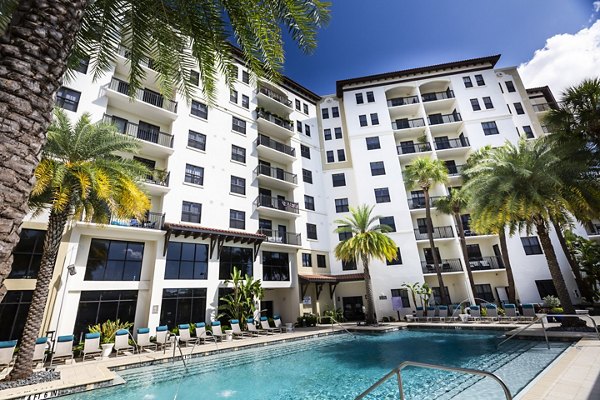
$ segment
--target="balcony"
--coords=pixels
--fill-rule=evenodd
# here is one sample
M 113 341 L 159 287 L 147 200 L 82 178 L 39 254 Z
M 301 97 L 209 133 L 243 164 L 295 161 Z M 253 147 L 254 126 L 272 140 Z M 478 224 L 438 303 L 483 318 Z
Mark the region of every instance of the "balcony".
M 257 91 L 257 95 L 258 103 L 261 107 L 263 106 L 268 108 L 275 112 L 280 113 L 283 115 L 289 115 L 291 111 L 293 111 L 292 105 L 292 101 L 287 98 L 288 97 L 271 89 L 267 87 L 263 84 L 259 84 Z
M 274 136 L 286 138 L 286 139 L 294 135 L 294 126 L 292 122 L 284 118 L 270 112 L 262 108 L 257 108 L 257 114 L 259 130 L 271 136 Z
M 414 143 L 410 142 L 412 143 L 408 143 L 402 144 L 397 146 L 398 155 L 403 155 L 414 154 L 432 151 L 430 143 Z
M 274 140 L 267 136 L 260 134 L 255 142 L 259 156 L 284 163 L 288 163 L 294 161 L 296 156 L 295 149 L 292 147 L 278 141 Z
M 269 243 L 286 245 L 299 246 L 301 245 L 301 234 L 289 232 L 282 233 L 276 230 L 266 229 L 259 229 L 258 233 L 262 234 L 266 236 L 266 242 Z
M 105 114 L 103 117 L 103 122 L 116 125 L 118 132 L 131 137 L 141 140 L 142 144 L 141 153 L 160 157 L 164 157 L 165 154 L 172 154 L 173 142 L 174 136 L 154 129 L 148 129 L 119 117 Z
M 387 100 L 388 107 L 396 107 L 405 105 L 418 104 L 419 102 L 419 97 L 415 95 L 415 96 L 398 97 Z
M 539 113 L 541 112 L 545 112 L 551 110 L 552 108 L 549 103 L 543 103 L 539 104 L 532 104 L 533 109 L 534 111 Z
M 442 259 L 439 264 L 440 269 L 442 273 L 453 272 L 462 272 L 462 264 L 460 259 Z M 421 261 L 422 268 L 423 274 L 436 274 L 436 271 L 433 262 Z
M 482 271 L 500 269 L 504 269 L 504 265 L 502 261 L 501 257 L 493 256 L 487 256 L 483 257 L 479 257 L 478 259 L 469 259 L 470 269 L 473 271 Z
M 263 264 L 263 281 L 290 281 L 290 270 L 289 266 L 267 265 Z
M 135 218 L 125 219 L 127 218 L 117 218 L 111 215 L 110 225 L 140 228 L 161 230 L 164 223 L 165 215 L 166 214 L 153 212 L 148 212 L 143 220 L 139 220 Z
M 169 183 L 170 171 L 154 169 L 145 177 L 144 182 L 146 185 L 146 189 L 150 195 L 160 195 L 169 192 Z
M 433 227 L 433 238 L 438 239 L 453 238 L 454 234 L 451 226 L 442 226 L 440 227 Z M 428 240 L 428 236 L 427 231 L 425 227 L 424 227 L 420 229 L 419 228 L 415 229 L 414 228 L 414 232 L 416 240 Z
M 422 93 L 421 96 L 423 103 L 428 102 L 447 99 L 452 99 L 456 96 L 454 96 L 454 92 L 451 90 L 447 90 L 440 92 Z
M 407 200 L 408 204 L 410 210 L 425 209 L 426 202 L 424 197 L 416 197 L 412 198 L 408 198 Z M 445 196 L 432 196 L 434 197 L 430 197 L 430 205 L 431 207 L 435 207 L 435 201 L 444 197 Z
M 392 129 L 395 130 L 400 130 L 417 128 L 421 128 L 425 126 L 425 122 L 423 118 L 416 118 L 414 119 L 398 119 L 392 122 Z
M 285 199 L 263 195 L 260 195 L 255 199 L 254 204 L 261 214 L 262 215 L 270 216 L 276 218 L 296 219 L 299 215 L 299 204 Z
M 453 113 L 449 114 L 444 114 L 432 115 L 428 116 L 428 120 L 430 125 L 435 125 L 446 124 L 450 123 L 461 122 L 462 120 L 460 113 Z
M 269 186 L 286 190 L 297 186 L 297 175 L 286 171 L 284 169 L 280 168 L 271 167 L 267 165 L 260 164 L 254 169 L 254 174 L 259 180 L 262 183 L 268 184 Z
M 443 150 L 456 149 L 462 149 L 470 147 L 469 139 L 465 137 L 455 138 L 451 139 L 445 138 L 434 138 L 434 146 L 437 151 Z
M 106 94 L 116 102 L 115 106 L 129 111 L 139 115 L 158 115 L 167 117 L 172 120 L 176 119 L 177 107 L 178 103 L 172 100 L 164 98 L 160 93 L 147 89 L 137 89 L 133 94 L 132 98 L 139 101 L 131 101 L 129 94 L 129 83 L 116 78 L 112 78 L 110 83 L 106 87 Z

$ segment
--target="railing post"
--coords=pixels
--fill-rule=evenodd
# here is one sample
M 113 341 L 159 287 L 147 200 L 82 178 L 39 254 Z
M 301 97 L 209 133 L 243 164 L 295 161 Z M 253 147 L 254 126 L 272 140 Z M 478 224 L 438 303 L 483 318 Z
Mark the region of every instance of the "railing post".
M 550 349 L 550 347 L 548 339 L 546 330 L 544 321 L 546 318 L 547 317 L 542 317 L 541 320 L 542 327 L 546 343 L 548 349 Z
M 397 379 L 398 383 L 400 400 L 404 400 L 405 398 L 403 390 L 403 384 L 401 376 L 401 370 L 398 370 L 397 373 Z

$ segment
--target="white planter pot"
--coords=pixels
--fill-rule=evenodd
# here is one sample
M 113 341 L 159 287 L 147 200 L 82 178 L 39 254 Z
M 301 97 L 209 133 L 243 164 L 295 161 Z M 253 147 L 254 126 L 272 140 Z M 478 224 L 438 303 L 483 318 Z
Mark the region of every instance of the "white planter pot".
M 111 343 L 107 344 L 103 344 L 101 345 L 102 349 L 102 358 L 108 358 L 112 352 L 112 351 L 114 347 L 114 343 Z

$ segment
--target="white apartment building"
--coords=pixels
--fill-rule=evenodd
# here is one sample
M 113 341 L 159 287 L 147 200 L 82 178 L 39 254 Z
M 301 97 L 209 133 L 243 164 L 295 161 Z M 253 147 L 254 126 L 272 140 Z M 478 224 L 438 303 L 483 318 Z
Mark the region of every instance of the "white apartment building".
M 136 328 L 216 320 L 219 300 L 227 290 L 226 280 L 234 266 L 263 281 L 265 296 L 260 306 L 264 316 L 278 314 L 288 322 L 307 312 L 320 314 L 329 307 L 343 308 L 348 319 L 360 318 L 365 291 L 361 265 L 337 261 L 332 252 L 339 241 L 334 220 L 347 216 L 349 205 L 374 204 L 376 213 L 395 230 L 390 234 L 399 247 L 399 258 L 389 264 L 374 260 L 371 265 L 377 315 L 397 317 L 412 311 L 408 293 L 400 287 L 405 283 L 426 282 L 439 294 L 423 219 L 425 214 L 422 193 L 405 188 L 401 171 L 418 155 L 445 160 L 451 177 L 448 185 L 432 188 L 432 196 L 446 196 L 449 187 L 461 185 L 459 171 L 472 151 L 487 144 L 497 146 L 525 135 L 532 138 L 545 134 L 538 118 L 555 101 L 547 88 L 525 89 L 515 68 L 494 69 L 500 55 L 338 81 L 336 94 L 322 97 L 285 77 L 279 85 L 252 77 L 239 59 L 238 78 L 231 92 L 222 80 L 215 106 L 208 106 L 199 89 L 190 102 L 178 94 L 171 100 L 159 94 L 151 59 L 146 60 L 144 88 L 129 99 L 127 50 L 122 48 L 111 73 L 93 82 L 86 65 L 58 92 L 57 102 L 74 119 L 89 111 L 94 121 L 106 120 L 115 123 L 121 132 L 138 139 L 142 150 L 134 156 L 154 171 L 144 184 L 153 204 L 145 220 L 112 220 L 109 226 L 73 221 L 61 246 L 42 331 L 80 335 L 91 324 L 117 318 L 134 322 Z M 506 276 L 499 254 L 497 236 L 480 235 L 468 228 L 468 215 L 464 216 L 477 293 L 470 292 L 453 218 L 433 210 L 433 220 L 445 285 L 453 303 L 476 297 L 500 302 L 506 299 Z M 11 275 L 6 282 L 9 293 L 0 306 L 0 340 L 19 337 L 35 283 L 46 220 L 42 216 L 26 220 Z M 537 237 L 522 235 L 507 240 L 520 302 L 537 302 L 554 289 Z M 580 301 L 572 275 L 557 240 L 552 238 L 574 303 Z M 392 307 L 392 297 L 401 297 L 405 308 Z M 198 82 L 198 71 L 190 71 L 192 81 Z

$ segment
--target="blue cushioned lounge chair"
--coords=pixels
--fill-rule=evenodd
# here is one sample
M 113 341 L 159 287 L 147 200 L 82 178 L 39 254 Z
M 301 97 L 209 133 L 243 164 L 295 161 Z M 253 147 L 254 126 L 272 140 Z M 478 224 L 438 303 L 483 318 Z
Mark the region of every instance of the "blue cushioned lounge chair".
M 92 357 L 96 354 L 102 353 L 102 349 L 100 345 L 100 340 L 101 336 L 100 333 L 86 333 L 84 339 L 84 344 L 82 361 L 85 361 L 86 357 Z

